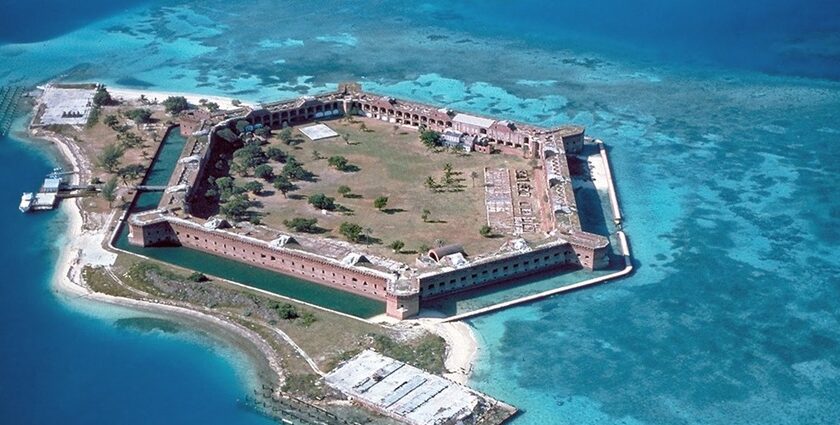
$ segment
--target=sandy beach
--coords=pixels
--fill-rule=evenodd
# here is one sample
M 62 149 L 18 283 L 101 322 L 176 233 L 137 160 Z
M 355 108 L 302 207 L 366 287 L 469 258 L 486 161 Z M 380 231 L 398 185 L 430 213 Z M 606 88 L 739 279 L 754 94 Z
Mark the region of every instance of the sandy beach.
M 108 91 L 114 99 L 129 101 L 139 101 L 141 95 L 151 102 L 161 102 L 171 96 L 184 96 L 190 104 L 199 105 L 201 99 L 217 103 L 221 109 L 235 109 L 238 107 L 232 104 L 233 98 L 220 96 L 205 95 L 192 93 L 178 92 L 172 92 L 142 89 L 130 89 L 108 86 Z M 242 101 L 241 106 L 245 106 L 254 107 L 252 103 Z
M 101 266 L 109 270 L 116 260 L 117 252 L 106 247 L 121 218 L 122 210 L 115 210 L 106 215 L 85 212 L 76 201 L 67 199 L 59 205 L 68 218 L 67 241 L 62 248 L 53 281 L 53 289 L 71 304 L 82 299 L 125 308 L 154 315 L 158 314 L 203 330 L 241 349 L 258 364 L 260 369 L 277 377 L 277 382 L 282 383 L 286 378 L 276 352 L 263 337 L 238 324 L 225 319 L 211 312 L 203 312 L 191 306 L 165 304 L 155 300 L 131 299 L 113 296 L 92 291 L 85 284 L 82 273 L 85 266 Z M 444 376 L 453 381 L 464 384 L 468 382 L 478 350 L 478 345 L 470 327 L 463 322 L 443 323 L 440 318 L 427 316 L 421 319 L 406 321 L 405 325 L 421 327 L 442 337 L 447 345 L 445 364 L 447 371 Z M 52 142 L 75 173 L 71 178 L 73 184 L 90 180 L 92 165 L 75 142 L 69 139 L 48 131 L 33 129 L 30 135 Z M 136 101 L 142 93 L 149 100 L 161 100 L 172 95 L 184 95 L 191 102 L 198 103 L 198 98 L 219 103 L 222 108 L 232 108 L 231 99 L 211 96 L 202 96 L 194 94 L 108 88 L 113 97 Z M 305 353 L 291 341 L 292 346 L 306 358 Z M 318 372 L 317 365 L 312 368 Z
M 68 219 L 67 242 L 62 248 L 53 278 L 52 284 L 54 291 L 71 302 L 80 298 L 151 314 L 160 314 L 199 327 L 207 328 L 214 336 L 234 343 L 260 364 L 268 368 L 277 378 L 278 382 L 283 382 L 285 376 L 279 360 L 270 345 L 259 335 L 239 325 L 210 314 L 178 306 L 112 296 L 92 291 L 84 285 L 82 274 L 84 266 L 112 266 L 118 255 L 104 248 L 111 235 L 112 229 L 108 223 L 114 223 L 120 211 L 116 210 L 109 215 L 84 215 L 76 200 L 65 200 L 60 207 Z M 89 166 L 80 154 L 74 144 L 57 137 L 37 132 L 32 134 L 51 141 L 77 173 L 72 176 L 72 183 L 77 183 L 85 178 Z
M 455 382 L 463 384 L 467 384 L 472 371 L 478 350 L 478 344 L 476 339 L 470 326 L 462 322 L 442 322 L 438 320 L 430 319 L 421 319 L 425 328 L 441 336 L 447 342 L 447 352 L 445 360 L 446 369 L 450 372 L 442 374 L 443 376 Z

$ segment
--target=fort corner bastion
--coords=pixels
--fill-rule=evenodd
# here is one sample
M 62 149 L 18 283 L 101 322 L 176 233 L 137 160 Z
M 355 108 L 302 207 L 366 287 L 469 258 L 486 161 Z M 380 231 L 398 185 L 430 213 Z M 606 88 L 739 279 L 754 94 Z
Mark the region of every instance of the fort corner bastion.
M 358 83 L 344 83 L 334 92 L 262 105 L 258 108 L 218 112 L 188 111 L 181 115 L 181 132 L 191 137 L 157 209 L 129 215 L 129 243 L 140 246 L 180 245 L 385 302 L 387 315 L 401 320 L 417 314 L 425 302 L 460 292 L 571 266 L 592 270 L 606 266 L 608 261 L 609 240 L 604 236 L 586 232 L 581 229 L 567 156 L 580 153 L 584 145 L 584 129 L 576 126 L 546 128 L 460 113 L 451 110 L 364 92 Z M 487 192 L 488 224 L 507 228 L 498 251 L 466 256 L 457 244 L 434 248 L 429 253 L 422 253 L 413 265 L 367 252 L 365 246 L 312 235 L 285 232 L 264 226 L 242 223 L 231 226 L 218 217 L 203 219 L 190 215 L 191 204 L 203 194 L 196 193 L 200 182 L 207 179 L 207 169 L 217 145 L 228 142 L 243 120 L 254 126 L 265 126 L 274 129 L 349 116 L 386 122 L 401 126 L 428 129 L 469 141 L 469 149 L 479 155 L 496 153 L 525 156 L 536 164 L 534 208 L 543 212 L 534 219 L 518 216 L 516 197 L 517 173 L 503 173 L 499 192 Z M 542 235 L 537 243 L 517 236 L 529 229 Z M 485 181 L 492 177 L 486 169 Z

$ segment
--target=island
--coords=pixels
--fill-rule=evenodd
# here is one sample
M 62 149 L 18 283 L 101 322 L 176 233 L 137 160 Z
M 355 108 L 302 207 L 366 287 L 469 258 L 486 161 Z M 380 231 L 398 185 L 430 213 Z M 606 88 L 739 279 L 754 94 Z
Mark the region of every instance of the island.
M 66 158 L 70 172 L 51 172 L 49 191 L 71 211 L 73 237 L 62 264 L 62 290 L 188 321 L 239 345 L 261 364 L 261 387 L 255 389 L 251 405 L 269 415 L 330 423 L 501 423 L 517 413 L 515 407 L 464 386 L 477 348 L 464 318 L 621 277 L 633 271 L 605 145 L 574 125 L 545 128 L 367 92 L 357 83 L 341 83 L 335 91 L 264 104 L 182 94 L 109 89 L 97 84 L 48 84 L 35 99 L 31 135 L 55 142 Z M 436 301 L 568 270 L 616 270 L 571 284 L 467 312 L 449 315 L 433 310 Z M 576 195 L 581 181 L 607 193 L 616 232 L 585 230 Z M 252 271 L 255 276 L 230 275 L 209 263 Z

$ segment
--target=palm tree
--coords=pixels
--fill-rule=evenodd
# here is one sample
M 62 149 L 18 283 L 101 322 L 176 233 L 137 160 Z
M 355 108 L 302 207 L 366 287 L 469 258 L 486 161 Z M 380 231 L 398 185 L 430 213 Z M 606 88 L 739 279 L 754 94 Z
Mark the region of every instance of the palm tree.
M 476 177 L 477 179 L 479 175 L 478 174 L 476 171 L 472 171 L 470 174 L 471 180 L 472 178 L 473 187 L 475 187 L 475 183 Z

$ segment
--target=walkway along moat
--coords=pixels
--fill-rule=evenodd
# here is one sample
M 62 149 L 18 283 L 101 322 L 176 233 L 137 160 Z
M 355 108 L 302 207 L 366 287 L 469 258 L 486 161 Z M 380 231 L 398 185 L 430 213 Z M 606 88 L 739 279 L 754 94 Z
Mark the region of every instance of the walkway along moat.
M 458 320 L 595 284 L 620 277 L 632 272 L 628 245 L 621 229 L 621 216 L 603 143 L 589 139 L 584 153 L 595 153 L 604 164 L 609 190 L 576 190 L 575 196 L 590 220 L 582 224 L 598 233 L 610 235 L 617 252 L 610 255 L 610 265 L 605 269 L 594 271 L 556 270 L 550 273 L 542 273 L 502 285 L 494 285 L 433 302 L 427 307 L 444 313 L 451 320 Z M 165 247 L 143 248 L 128 243 L 127 230 L 122 224 L 115 234 L 114 247 L 129 252 L 222 278 L 230 281 L 360 318 L 369 318 L 384 312 L 384 303 L 350 293 L 291 277 L 226 258 L 184 247 Z M 169 129 L 143 185 L 156 186 L 167 184 L 186 143 L 186 139 L 179 132 Z M 136 197 L 130 210 L 131 213 L 156 209 L 163 193 L 140 193 Z
M 128 244 L 127 227 L 121 222 L 112 242 L 113 246 L 118 249 L 242 284 L 339 312 L 362 318 L 368 318 L 384 313 L 384 303 L 302 280 L 257 268 L 232 260 L 183 247 L 166 247 L 144 248 Z M 150 186 L 166 185 L 175 167 L 186 142 L 176 127 L 172 127 L 167 133 L 147 175 L 142 184 Z M 128 213 L 148 210 L 156 208 L 164 192 L 137 193 Z

